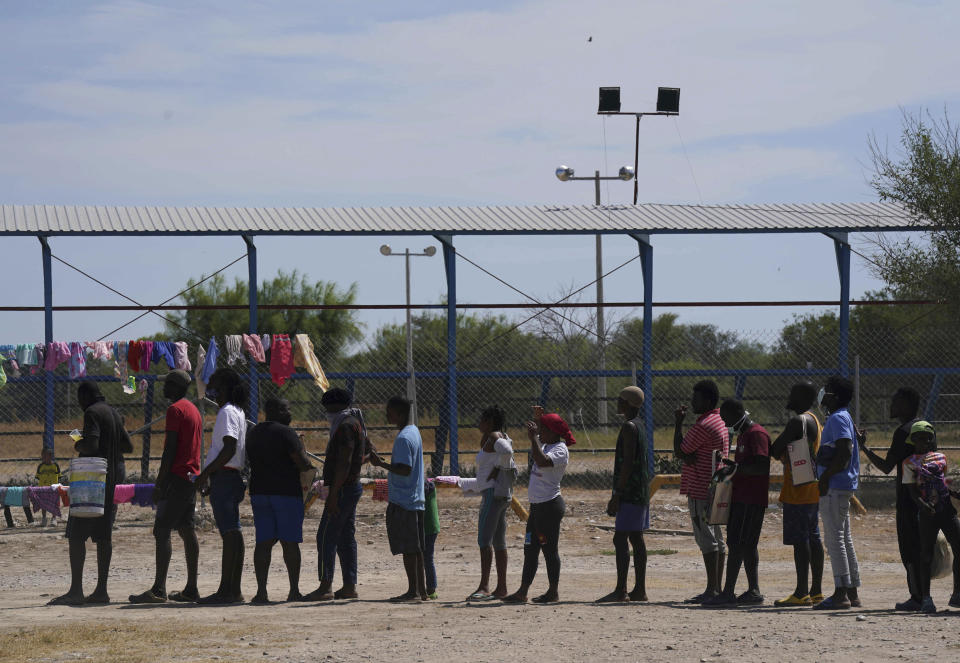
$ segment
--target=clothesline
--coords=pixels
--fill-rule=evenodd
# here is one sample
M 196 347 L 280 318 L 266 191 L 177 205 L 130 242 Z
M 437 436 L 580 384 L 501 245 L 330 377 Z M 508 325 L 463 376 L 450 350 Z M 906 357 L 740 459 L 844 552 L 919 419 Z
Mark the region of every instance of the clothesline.
M 169 369 L 179 369 L 194 373 L 198 386 L 199 397 L 203 397 L 210 377 L 216 369 L 220 354 L 225 352 L 227 365 L 246 365 L 248 361 L 269 365 L 272 380 L 279 386 L 283 385 L 295 371 L 296 366 L 304 368 L 314 379 L 314 383 L 323 391 L 329 390 L 329 383 L 314 350 L 314 345 L 307 334 L 236 334 L 223 336 L 219 345 L 215 336 L 211 337 L 206 348 L 201 344 L 197 345 L 195 367 L 190 360 L 190 348 L 185 341 L 59 341 L 46 344 L 14 344 L 0 345 L 0 388 L 7 382 L 4 363 L 14 378 L 20 377 L 21 369 L 29 369 L 31 374 L 53 370 L 67 362 L 71 379 L 81 379 L 85 377 L 88 356 L 94 359 L 114 362 L 114 374 L 125 386 L 127 393 L 137 392 L 137 384 L 131 373 L 148 371 L 152 365 L 164 361 Z

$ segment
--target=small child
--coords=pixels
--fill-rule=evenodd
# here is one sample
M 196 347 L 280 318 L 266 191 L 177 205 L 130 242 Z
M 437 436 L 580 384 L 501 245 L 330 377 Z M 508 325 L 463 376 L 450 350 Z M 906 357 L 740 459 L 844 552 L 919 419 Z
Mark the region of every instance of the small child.
M 424 541 L 424 564 L 427 599 L 434 600 L 438 599 L 437 588 L 437 578 L 434 560 L 435 543 L 440 530 L 437 497 L 437 490 L 432 480 L 426 480 L 425 485 Z
M 37 467 L 36 474 L 37 486 L 49 486 L 60 483 L 61 471 L 59 465 L 55 462 L 53 450 L 45 447 L 42 451 L 41 463 Z M 47 527 L 47 510 L 41 510 L 42 514 L 42 518 L 41 527 Z M 53 515 L 51 524 L 55 527 L 58 523 L 57 518 Z
M 934 427 L 926 421 L 918 421 L 912 425 L 908 443 L 913 444 L 916 452 L 903 461 L 903 483 L 907 488 L 911 497 L 919 505 L 919 545 L 921 553 L 920 580 L 922 599 L 921 611 L 925 613 L 936 613 L 936 608 L 930 594 L 932 557 L 938 534 L 941 530 L 953 550 L 953 592 L 949 602 L 950 607 L 960 607 L 960 521 L 950 499 L 951 493 L 946 483 L 947 461 L 945 456 L 938 452 Z

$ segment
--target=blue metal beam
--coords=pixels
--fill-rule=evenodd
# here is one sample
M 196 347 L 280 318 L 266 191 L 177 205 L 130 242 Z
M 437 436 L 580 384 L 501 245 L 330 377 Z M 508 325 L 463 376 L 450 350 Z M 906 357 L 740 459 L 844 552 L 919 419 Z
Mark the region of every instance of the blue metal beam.
M 442 243 L 447 289 L 447 361 L 445 418 L 449 434 L 450 474 L 459 475 L 458 446 L 458 411 L 457 388 L 456 327 L 457 322 L 456 297 L 456 252 L 453 245 L 452 235 L 435 235 L 436 239 Z
M 644 392 L 644 411 L 645 431 L 648 448 L 648 469 L 652 477 L 655 467 L 653 450 L 654 431 L 653 400 L 652 379 L 653 375 L 652 358 L 653 291 L 653 251 L 649 235 L 645 234 L 631 234 L 632 238 L 638 243 L 643 276 L 643 291 L 644 295 L 642 341 L 642 388 Z
M 251 235 L 245 233 L 242 237 L 247 247 L 248 277 L 248 296 L 249 316 L 248 333 L 252 335 L 258 334 L 258 299 L 257 250 Z M 259 386 L 258 373 L 255 363 L 251 358 L 248 377 L 250 394 L 249 401 L 249 417 L 254 421 L 258 421 L 259 409 Z
M 45 345 L 49 346 L 53 341 L 52 263 L 52 253 L 45 234 L 38 236 L 42 249 L 42 262 L 44 305 L 44 331 Z M 54 374 L 50 371 L 45 371 L 44 375 L 45 389 L 45 408 L 43 444 L 43 448 L 54 450 L 54 431 L 55 427 L 54 416 Z
M 935 415 L 935 408 L 944 380 L 944 374 L 941 373 L 934 375 L 928 396 L 926 406 L 924 412 L 924 419 L 930 421 L 934 419 Z
M 848 233 L 830 233 L 829 235 L 834 241 L 837 264 L 840 282 L 839 340 L 838 357 L 838 367 L 840 375 L 847 377 L 849 373 L 848 359 L 849 345 L 850 311 L 850 290 L 851 248 L 848 241 Z

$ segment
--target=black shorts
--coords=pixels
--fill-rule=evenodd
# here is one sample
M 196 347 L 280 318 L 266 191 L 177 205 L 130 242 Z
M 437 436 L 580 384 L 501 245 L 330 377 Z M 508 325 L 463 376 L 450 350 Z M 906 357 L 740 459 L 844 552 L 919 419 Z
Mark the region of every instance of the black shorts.
M 757 547 L 761 533 L 766 506 L 757 504 L 747 504 L 740 502 L 732 502 L 727 527 L 727 546 L 738 546 L 749 549 Z
M 118 507 L 114 504 L 107 508 L 103 516 L 93 518 L 79 517 L 70 515 L 67 522 L 66 535 L 68 539 L 84 541 L 91 539 L 97 543 L 112 542 L 112 531 Z
M 175 475 L 171 475 L 166 484 L 165 492 L 159 499 L 156 506 L 156 513 L 154 529 L 155 534 L 158 530 L 170 530 L 194 529 L 195 523 L 196 487 L 194 483 Z
M 390 502 L 386 511 L 386 523 L 390 550 L 393 555 L 421 553 L 425 548 L 424 533 L 424 510 L 408 510 Z

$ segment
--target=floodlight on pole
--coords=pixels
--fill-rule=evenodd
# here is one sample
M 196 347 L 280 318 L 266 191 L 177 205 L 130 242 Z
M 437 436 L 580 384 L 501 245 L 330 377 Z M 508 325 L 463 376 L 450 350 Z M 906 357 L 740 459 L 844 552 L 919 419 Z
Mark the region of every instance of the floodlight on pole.
M 394 252 L 388 244 L 382 244 L 378 251 L 385 256 L 401 256 L 405 258 L 406 304 L 406 347 L 407 397 L 411 404 L 410 420 L 412 424 L 417 424 L 417 406 L 415 374 L 413 356 L 412 322 L 411 305 L 411 282 L 410 257 L 433 257 L 437 251 L 435 246 L 427 246 L 421 253 L 411 252 L 408 248 L 402 252 Z

